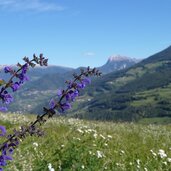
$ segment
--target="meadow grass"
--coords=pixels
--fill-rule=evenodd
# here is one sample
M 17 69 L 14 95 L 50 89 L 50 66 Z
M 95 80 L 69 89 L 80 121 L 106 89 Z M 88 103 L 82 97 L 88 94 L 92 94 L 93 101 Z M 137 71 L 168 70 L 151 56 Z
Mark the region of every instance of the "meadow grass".
M 28 137 L 23 141 L 20 144 L 13 154 L 14 160 L 8 163 L 4 170 L 11 171 L 53 171 L 53 169 L 56 171 L 112 171 L 167 171 L 171 170 L 171 125 L 157 125 L 151 124 L 147 125 L 131 123 L 98 122 L 96 121 L 85 121 L 76 119 L 60 117 L 55 117 L 46 122 L 42 127 L 45 131 L 44 137 Z M 19 128 L 20 125 L 27 124 L 37 117 L 33 115 L 5 114 L 0 114 L 1 119 L 0 124 L 6 126 L 9 133 L 12 132 L 13 128 Z M 1 137 L 1 142 L 4 140 Z

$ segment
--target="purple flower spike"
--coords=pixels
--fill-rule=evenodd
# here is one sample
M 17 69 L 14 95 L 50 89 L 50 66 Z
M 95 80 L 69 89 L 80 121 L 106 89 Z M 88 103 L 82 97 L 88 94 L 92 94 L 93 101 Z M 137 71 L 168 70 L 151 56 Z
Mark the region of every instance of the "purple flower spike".
M 12 87 L 13 92 L 18 90 L 20 88 L 20 84 L 18 82 L 14 82 L 16 83 L 12 84 L 11 89 Z
M 2 112 L 6 112 L 8 109 L 6 107 L 2 106 L 0 108 L 1 113 Z
M 12 68 L 7 66 L 4 68 L 4 72 L 7 73 L 11 72 L 12 70 Z
M 6 130 L 4 126 L 0 126 L 0 129 L 2 133 L 1 132 L 0 136 L 4 136 L 6 134 Z

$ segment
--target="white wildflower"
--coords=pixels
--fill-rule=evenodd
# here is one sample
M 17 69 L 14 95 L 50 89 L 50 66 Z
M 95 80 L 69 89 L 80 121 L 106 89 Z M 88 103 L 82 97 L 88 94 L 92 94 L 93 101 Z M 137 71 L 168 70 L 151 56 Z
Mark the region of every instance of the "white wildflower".
M 85 167 L 86 166 L 82 165 L 81 168 L 84 169 Z
M 107 137 L 111 139 L 113 137 L 111 135 L 107 135 Z
M 52 164 L 50 163 L 49 162 L 48 167 L 49 171 L 55 171 L 53 167 L 52 169 Z
M 158 153 L 158 154 L 160 157 L 161 158 L 166 158 L 167 156 L 167 155 L 164 150 L 160 149 Z
M 153 157 L 156 157 L 158 155 L 152 150 L 149 151 L 152 153 Z
M 76 130 L 80 133 L 84 133 L 84 131 L 80 129 L 78 129 Z
M 93 135 L 96 140 L 97 137 L 97 133 L 94 133 Z
M 124 152 L 126 151 L 121 150 L 120 153 L 121 155 L 126 153 Z
M 108 146 L 107 142 L 106 144 L 105 142 L 104 146 Z
M 148 171 L 148 169 L 146 168 L 144 168 L 144 171 Z
M 38 147 L 38 143 L 37 142 L 33 142 L 33 145 L 37 147 Z
M 171 161 L 171 158 L 167 158 L 167 160 L 170 164 Z
M 65 145 L 62 144 L 61 147 L 63 148 Z
M 79 138 L 75 138 L 79 141 L 82 139 Z
M 100 137 L 104 139 L 107 139 L 101 134 L 100 133 Z
M 167 165 L 167 162 L 165 161 L 162 163 L 165 165 Z
M 103 153 L 104 152 L 100 152 L 102 151 L 97 150 L 97 154 L 96 152 L 98 158 L 102 158 L 105 157 Z

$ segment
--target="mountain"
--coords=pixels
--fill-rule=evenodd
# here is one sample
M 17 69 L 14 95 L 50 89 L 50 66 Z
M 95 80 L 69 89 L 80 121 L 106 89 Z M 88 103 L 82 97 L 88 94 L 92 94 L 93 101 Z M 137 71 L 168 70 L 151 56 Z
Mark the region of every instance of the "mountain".
M 102 66 L 98 68 L 103 74 L 106 74 L 111 72 L 120 70 L 131 67 L 133 65 L 139 62 L 140 62 L 140 60 L 124 56 L 118 55 L 114 56 L 110 56 L 107 62 L 107 63 Z
M 85 99 L 89 99 L 82 103 L 76 111 L 73 111 L 73 115 L 77 117 L 89 119 L 104 120 L 131 121 L 137 121 L 144 118 L 165 117 L 171 117 L 171 52 L 171 45 L 169 47 L 160 52 L 153 55 L 138 63 L 131 67 L 117 72 L 113 72 L 105 75 L 99 79 L 93 82 L 91 86 L 87 88 L 85 95 Z
M 73 73 L 80 73 L 80 69 L 85 67 L 80 67 L 76 69 L 64 67 L 56 66 L 50 66 L 46 67 L 36 67 L 32 69 L 32 68 L 28 71 L 28 75 L 30 79 L 27 83 L 25 83 L 21 89 L 14 93 L 15 103 L 12 103 L 9 108 L 9 111 L 16 112 L 39 113 L 41 112 L 44 105 L 48 105 L 49 99 L 55 94 L 56 94 L 57 89 L 63 88 L 66 86 L 65 81 L 73 78 Z M 131 58 L 119 56 L 114 56 L 116 57 L 110 57 L 105 65 L 102 66 L 97 69 L 104 71 L 103 75 L 104 74 L 111 72 L 116 72 L 117 70 L 121 70 L 122 68 L 126 68 L 134 64 L 136 60 L 131 59 Z M 0 78 L 5 78 L 5 80 L 8 80 L 10 75 L 3 72 L 4 65 L 0 65 Z M 11 67 L 15 68 L 15 65 Z

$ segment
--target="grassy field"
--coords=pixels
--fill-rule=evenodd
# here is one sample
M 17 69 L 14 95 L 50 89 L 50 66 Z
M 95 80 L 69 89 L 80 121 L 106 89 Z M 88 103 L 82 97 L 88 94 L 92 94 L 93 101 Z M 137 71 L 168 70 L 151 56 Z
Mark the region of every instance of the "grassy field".
M 124 123 L 98 122 L 85 121 L 60 117 L 51 119 L 42 127 L 45 131 L 45 136 L 40 138 L 36 137 L 27 137 L 14 152 L 14 160 L 8 163 L 4 170 L 11 171 L 83 171 L 157 171 L 167 171 L 171 170 L 171 125 L 164 125 Z M 26 124 L 34 120 L 36 116 L 32 115 L 0 114 L 0 124 L 6 126 L 9 133 L 12 132 L 13 128 L 19 128 L 20 125 Z M 3 140 L 1 137 L 1 143 Z

